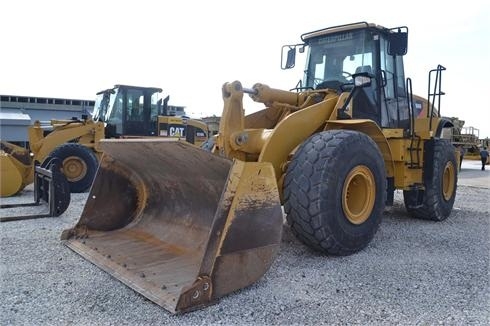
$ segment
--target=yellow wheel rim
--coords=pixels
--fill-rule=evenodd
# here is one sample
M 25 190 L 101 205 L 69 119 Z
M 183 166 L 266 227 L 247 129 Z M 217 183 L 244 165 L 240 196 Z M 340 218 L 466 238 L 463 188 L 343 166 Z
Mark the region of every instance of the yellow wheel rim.
M 375 179 L 369 168 L 363 165 L 360 165 L 353 168 L 346 177 L 343 188 L 342 197 L 342 206 L 345 215 L 350 222 L 357 225 L 361 224 L 368 219 L 373 209 L 375 201 L 376 191 Z
M 451 161 L 449 161 L 445 166 L 443 174 L 442 183 L 442 188 L 443 196 L 446 201 L 449 201 L 453 195 L 456 181 L 456 171 L 455 167 Z
M 76 156 L 71 156 L 63 159 L 63 173 L 70 182 L 75 182 L 81 180 L 87 173 L 87 165 L 83 160 Z

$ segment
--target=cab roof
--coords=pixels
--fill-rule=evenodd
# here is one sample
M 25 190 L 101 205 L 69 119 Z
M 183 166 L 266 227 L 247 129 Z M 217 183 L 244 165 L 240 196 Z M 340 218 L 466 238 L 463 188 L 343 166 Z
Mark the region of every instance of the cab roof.
M 377 29 L 381 31 L 387 31 L 388 29 L 382 26 L 372 23 L 362 22 L 354 23 L 334 26 L 302 34 L 301 37 L 302 41 L 306 42 L 308 40 L 320 36 L 340 32 L 350 31 L 360 29 L 370 28 Z

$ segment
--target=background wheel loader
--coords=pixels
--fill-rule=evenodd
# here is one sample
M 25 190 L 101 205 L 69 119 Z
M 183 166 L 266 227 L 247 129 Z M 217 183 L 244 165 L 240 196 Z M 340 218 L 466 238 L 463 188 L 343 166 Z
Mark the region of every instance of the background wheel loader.
M 168 96 L 164 99 L 160 98 L 161 88 L 115 85 L 115 87 L 98 93 L 92 118 L 81 120 L 51 120 L 50 126 L 43 126 L 38 120 L 29 129 L 29 150 L 13 144 L 2 141 L 0 151 L 1 174 L 0 197 L 13 196 L 34 180 L 34 161 L 42 163 L 48 156 L 61 159 L 63 174 L 67 177 L 71 192 L 84 192 L 91 186 L 102 152 L 99 143 L 101 139 L 108 138 L 143 137 L 158 137 L 181 138 L 199 147 L 208 137 L 208 129 L 206 124 L 201 121 L 180 116 L 172 116 L 168 109 Z
M 222 85 L 224 105 L 219 132 L 210 152 L 179 142 L 135 140 L 101 142 L 104 155 L 79 223 L 62 233 L 62 238 L 67 246 L 143 295 L 173 313 L 189 311 L 209 304 L 226 294 L 253 283 L 267 271 L 280 247 L 283 223 L 282 204 L 293 233 L 305 244 L 325 254 L 348 255 L 367 247 L 380 225 L 384 206 L 393 204 L 395 189 L 403 190 L 407 211 L 414 217 L 439 221 L 449 217 L 455 199 L 457 183 L 457 162 L 453 145 L 440 137 L 444 128 L 450 128 L 452 124 L 442 119 L 434 104 L 440 102 L 442 65 L 429 73 L 429 100 L 412 95 L 410 79 L 405 80 L 402 56 L 407 52 L 407 27 L 391 29 L 368 23 L 357 23 L 323 29 L 302 35 L 302 44 L 285 47 L 283 68 L 294 67 L 296 48 L 309 48 L 304 80 L 292 91 L 278 90 L 259 83 L 246 89 L 237 81 Z M 254 100 L 265 104 L 266 109 L 244 116 L 243 94 L 249 94 Z

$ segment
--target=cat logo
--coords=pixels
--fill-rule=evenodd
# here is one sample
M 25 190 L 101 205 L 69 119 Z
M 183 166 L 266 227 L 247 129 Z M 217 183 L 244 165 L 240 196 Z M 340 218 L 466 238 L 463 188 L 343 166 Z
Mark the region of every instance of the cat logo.
M 185 132 L 184 134 L 185 128 L 183 127 L 177 127 L 171 126 L 169 129 L 169 133 L 171 137 L 181 137 L 185 136 Z

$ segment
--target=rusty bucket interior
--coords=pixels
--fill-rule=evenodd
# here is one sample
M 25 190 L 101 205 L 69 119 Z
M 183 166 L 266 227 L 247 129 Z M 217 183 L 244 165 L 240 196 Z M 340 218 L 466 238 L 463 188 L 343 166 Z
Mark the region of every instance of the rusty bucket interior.
M 259 279 L 269 268 L 280 246 L 283 219 L 274 171 L 269 163 L 232 161 L 218 156 L 182 141 L 163 139 L 133 139 L 129 140 L 105 140 L 101 143 L 104 153 L 99 168 L 80 219 L 74 227 L 63 232 L 62 239 L 67 246 L 133 289 L 172 313 L 194 310 L 212 303 L 221 296 L 249 285 Z

